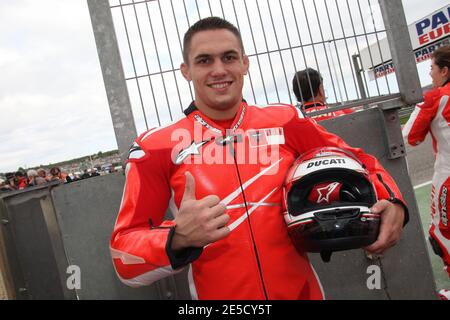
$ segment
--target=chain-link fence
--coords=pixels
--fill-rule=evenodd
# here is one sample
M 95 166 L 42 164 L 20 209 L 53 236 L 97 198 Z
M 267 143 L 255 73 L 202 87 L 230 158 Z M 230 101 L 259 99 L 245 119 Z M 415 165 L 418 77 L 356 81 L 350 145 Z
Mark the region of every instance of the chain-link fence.
M 193 89 L 182 76 L 179 67 L 182 60 L 182 42 L 185 31 L 200 18 L 211 16 L 223 17 L 238 27 L 241 32 L 246 53 L 250 59 L 250 70 L 244 86 L 244 96 L 247 101 L 257 104 L 283 102 L 296 104 L 297 100 L 291 90 L 295 72 L 309 67 L 318 70 L 323 77 L 327 102 L 333 104 L 399 92 L 395 77 L 388 77 L 372 80 L 354 64 L 362 50 L 386 37 L 379 4 L 377 0 L 323 0 L 319 1 L 305 0 L 176 0 L 152 1 L 109 0 L 132 107 L 138 132 L 142 132 L 148 128 L 163 125 L 179 117 L 184 109 L 194 98 Z M 383 55 L 378 45 L 376 55 Z

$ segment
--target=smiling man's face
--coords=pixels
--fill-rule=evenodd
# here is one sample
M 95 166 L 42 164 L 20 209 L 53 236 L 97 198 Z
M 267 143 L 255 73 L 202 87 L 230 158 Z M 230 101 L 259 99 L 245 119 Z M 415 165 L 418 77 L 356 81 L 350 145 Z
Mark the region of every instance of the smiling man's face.
M 244 75 L 248 72 L 249 62 L 248 57 L 243 54 L 238 38 L 230 31 L 226 29 L 217 29 L 213 30 L 201 31 L 192 36 L 187 57 L 189 60 L 181 65 L 181 71 L 184 77 L 189 81 L 193 81 L 195 96 L 195 103 L 198 109 L 204 113 L 210 118 L 219 120 L 232 118 L 238 110 L 242 99 L 242 91 L 244 80 Z

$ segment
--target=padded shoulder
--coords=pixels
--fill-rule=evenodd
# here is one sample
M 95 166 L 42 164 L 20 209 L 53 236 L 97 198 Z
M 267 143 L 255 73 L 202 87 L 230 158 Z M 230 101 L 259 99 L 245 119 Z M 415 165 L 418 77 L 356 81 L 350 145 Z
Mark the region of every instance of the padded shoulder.
M 286 104 L 276 103 L 278 104 L 271 104 L 264 106 L 251 106 L 259 111 L 255 112 L 258 117 L 271 119 L 273 123 L 282 126 L 295 118 L 304 119 L 304 116 L 301 110 L 292 105 Z
M 188 118 L 184 118 L 180 120 L 167 125 L 151 129 L 145 132 L 138 137 L 135 142 L 145 151 L 162 149 L 173 148 L 171 147 L 179 142 L 179 137 L 190 132 L 192 124 Z

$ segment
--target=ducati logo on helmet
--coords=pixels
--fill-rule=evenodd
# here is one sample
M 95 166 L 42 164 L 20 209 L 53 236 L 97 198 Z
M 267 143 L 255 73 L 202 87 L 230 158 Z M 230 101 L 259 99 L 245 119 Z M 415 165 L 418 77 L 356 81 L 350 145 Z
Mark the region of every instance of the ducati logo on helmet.
M 345 164 L 345 159 L 340 159 L 342 158 L 336 159 L 331 158 L 333 159 L 329 159 L 314 161 L 312 161 L 308 163 L 307 168 L 311 168 L 311 167 L 315 166 L 317 167 L 322 165 Z
M 377 200 L 376 192 L 366 169 L 354 155 L 344 150 L 333 148 L 322 148 L 304 154 L 294 162 L 287 175 L 284 187 L 285 220 L 287 224 L 289 234 L 294 245 L 300 252 L 320 252 L 323 260 L 328 262 L 332 252 L 359 248 L 367 246 L 376 241 L 379 231 L 380 215 L 370 213 L 370 208 Z

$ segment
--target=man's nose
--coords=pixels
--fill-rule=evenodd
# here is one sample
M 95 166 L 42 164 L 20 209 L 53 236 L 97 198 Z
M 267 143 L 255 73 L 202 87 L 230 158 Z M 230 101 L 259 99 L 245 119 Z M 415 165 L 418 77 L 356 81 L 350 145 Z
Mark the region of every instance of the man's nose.
M 224 63 L 219 59 L 216 60 L 218 61 L 215 61 L 212 67 L 211 75 L 216 77 L 221 76 L 226 74 L 226 68 Z

